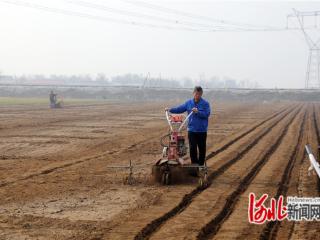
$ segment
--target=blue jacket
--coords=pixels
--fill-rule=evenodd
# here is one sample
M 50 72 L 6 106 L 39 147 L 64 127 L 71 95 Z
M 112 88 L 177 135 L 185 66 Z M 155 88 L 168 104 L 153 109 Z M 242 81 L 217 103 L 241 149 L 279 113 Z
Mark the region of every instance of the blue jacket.
M 193 98 L 189 100 L 188 100 L 183 104 L 179 106 L 169 109 L 169 112 L 179 114 L 187 111 L 188 115 L 191 112 L 194 107 L 198 108 L 198 112 L 191 115 L 189 119 L 188 126 L 188 131 L 191 132 L 207 132 L 208 124 L 208 119 L 210 115 L 210 106 L 208 102 L 202 98 L 200 98 L 200 102 L 196 103 Z

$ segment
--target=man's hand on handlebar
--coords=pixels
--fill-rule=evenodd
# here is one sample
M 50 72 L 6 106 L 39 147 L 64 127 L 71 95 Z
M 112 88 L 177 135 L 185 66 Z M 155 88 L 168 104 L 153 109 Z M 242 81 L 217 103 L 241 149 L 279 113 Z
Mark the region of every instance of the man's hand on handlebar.
M 192 107 L 192 112 L 195 113 L 199 112 L 198 111 L 198 109 L 194 107 L 193 109 Z
M 166 107 L 165 110 L 166 113 L 168 110 L 168 113 L 170 108 Z

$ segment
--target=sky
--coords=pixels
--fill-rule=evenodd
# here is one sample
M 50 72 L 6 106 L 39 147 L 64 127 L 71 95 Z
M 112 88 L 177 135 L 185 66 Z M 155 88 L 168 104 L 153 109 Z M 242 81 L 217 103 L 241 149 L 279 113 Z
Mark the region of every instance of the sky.
M 108 77 L 130 73 L 146 75 L 150 73 L 151 77 L 157 77 L 179 79 L 185 77 L 189 77 L 195 80 L 201 77 L 207 79 L 213 76 L 221 78 L 228 77 L 239 80 L 249 80 L 267 88 L 304 88 L 308 53 L 308 47 L 301 31 L 297 30 L 269 31 L 207 31 L 213 28 L 233 29 L 236 27 L 220 23 L 224 21 L 235 23 L 237 28 L 251 28 L 253 24 L 256 29 L 285 28 L 287 23 L 287 15 L 293 13 L 293 8 L 302 11 L 313 11 L 320 10 L 320 2 L 290 2 L 268 1 L 247 2 L 241 1 L 161 0 L 83 0 L 0 0 L 0 73 L 16 75 L 31 74 L 86 74 L 95 75 L 102 72 Z M 298 27 L 297 23 L 293 18 L 290 23 L 290 27 Z M 29 4 L 32 8 L 22 4 Z

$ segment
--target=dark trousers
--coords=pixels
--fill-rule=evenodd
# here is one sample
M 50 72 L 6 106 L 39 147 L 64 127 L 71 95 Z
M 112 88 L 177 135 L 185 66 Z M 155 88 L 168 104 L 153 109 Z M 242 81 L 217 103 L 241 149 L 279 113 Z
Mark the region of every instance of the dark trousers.
M 189 145 L 191 162 L 195 164 L 204 165 L 206 153 L 206 144 L 207 132 L 188 132 Z M 199 150 L 199 157 L 198 154 L 198 148 Z

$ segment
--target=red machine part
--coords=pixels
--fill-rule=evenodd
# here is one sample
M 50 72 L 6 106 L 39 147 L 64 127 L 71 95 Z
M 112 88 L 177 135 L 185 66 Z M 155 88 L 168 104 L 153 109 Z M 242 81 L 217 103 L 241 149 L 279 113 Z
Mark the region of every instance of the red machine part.
M 185 137 L 177 132 L 172 132 L 170 136 L 170 139 L 168 153 L 168 160 L 177 160 L 185 154 L 183 150 L 185 142 Z
M 168 160 L 177 160 L 178 158 L 177 146 L 178 136 L 178 132 L 172 132 L 170 138 L 168 153 Z
M 180 122 L 178 123 L 183 122 L 183 116 L 181 115 L 171 115 L 170 118 L 171 122 Z

